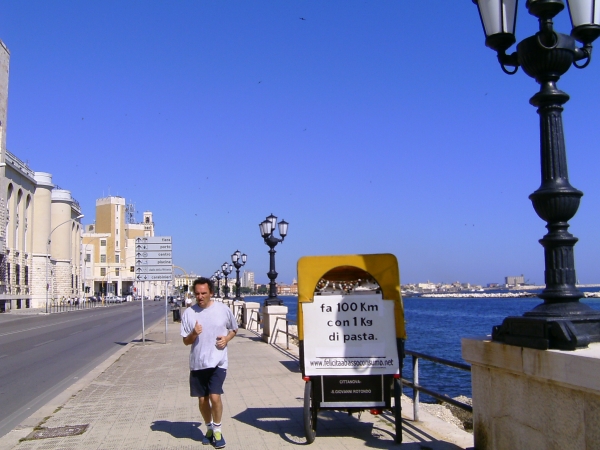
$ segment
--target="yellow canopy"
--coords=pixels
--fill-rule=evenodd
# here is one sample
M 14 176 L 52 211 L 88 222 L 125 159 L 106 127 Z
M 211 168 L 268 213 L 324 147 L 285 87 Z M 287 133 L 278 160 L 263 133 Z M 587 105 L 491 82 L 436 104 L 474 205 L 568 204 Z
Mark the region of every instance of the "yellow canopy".
M 406 339 L 403 305 L 400 290 L 400 283 L 398 263 L 396 257 L 391 254 L 368 254 L 364 255 L 306 256 L 299 259 L 297 266 L 298 276 L 298 327 L 299 339 L 303 341 L 303 318 L 301 304 L 314 301 L 315 288 L 321 279 L 329 279 L 333 281 L 348 281 L 360 278 L 367 272 L 381 286 L 383 299 L 395 302 L 394 307 L 396 334 L 397 338 Z

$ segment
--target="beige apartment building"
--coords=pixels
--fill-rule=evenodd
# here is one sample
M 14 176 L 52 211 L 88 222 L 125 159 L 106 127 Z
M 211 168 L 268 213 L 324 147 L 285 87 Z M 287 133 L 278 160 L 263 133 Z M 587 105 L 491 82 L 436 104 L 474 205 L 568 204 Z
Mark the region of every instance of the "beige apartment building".
M 83 289 L 86 296 L 95 295 L 112 295 L 116 296 L 141 295 L 141 287 L 135 281 L 135 238 L 140 237 L 149 237 L 154 236 L 154 224 L 151 212 L 144 212 L 142 223 L 132 223 L 133 219 L 128 213 L 128 207 L 123 197 L 115 196 L 96 199 L 96 214 L 95 223 L 85 226 L 85 231 L 82 236 L 81 250 L 83 257 Z M 144 295 L 153 295 L 159 288 L 147 282 Z
M 10 52 L 0 40 L 0 312 L 21 308 L 44 307 L 54 300 L 78 298 L 81 294 L 80 282 L 81 272 L 80 268 L 81 208 L 68 190 L 61 189 L 52 183 L 52 175 L 44 172 L 35 172 L 24 162 L 6 150 L 6 126 L 8 99 L 8 81 Z
M 193 272 L 188 274 L 184 271 L 184 274 L 178 274 L 173 277 L 175 289 L 180 291 L 183 286 L 188 286 L 188 291 L 186 292 L 192 293 L 193 282 L 202 275 L 197 275 Z M 179 269 L 179 270 L 183 271 L 179 266 L 174 266 L 175 270 Z

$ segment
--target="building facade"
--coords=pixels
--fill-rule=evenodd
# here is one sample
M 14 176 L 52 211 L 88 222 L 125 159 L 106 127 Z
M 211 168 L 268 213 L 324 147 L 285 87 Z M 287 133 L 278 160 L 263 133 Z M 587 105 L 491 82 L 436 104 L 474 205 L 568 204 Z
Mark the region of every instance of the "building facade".
M 253 290 L 255 289 L 255 281 L 254 272 L 250 271 L 244 271 L 242 275 L 241 282 L 241 287 L 249 288 Z
M 124 197 L 110 196 L 96 200 L 96 215 L 94 223 L 86 226 L 82 236 L 81 251 L 83 258 L 82 264 L 83 272 L 83 289 L 87 295 L 112 296 L 142 295 L 142 287 L 135 279 L 135 239 L 139 237 L 154 237 L 154 225 L 152 213 L 147 211 L 143 213 L 143 219 L 141 223 L 132 223 L 128 221 L 127 207 Z M 145 283 L 143 295 L 150 296 L 159 295 L 159 288 L 149 283 Z
M 525 280 L 524 275 L 520 275 L 522 276 L 509 276 L 505 277 L 505 281 L 506 285 L 511 286 L 525 285 Z
M 48 306 L 50 302 L 78 298 L 82 293 L 79 286 L 81 274 L 80 262 L 81 208 L 69 191 L 61 189 L 53 184 L 51 174 L 43 172 L 34 172 L 28 165 L 6 149 L 6 126 L 8 98 L 9 51 L 0 40 L 0 312 L 16 309 Z

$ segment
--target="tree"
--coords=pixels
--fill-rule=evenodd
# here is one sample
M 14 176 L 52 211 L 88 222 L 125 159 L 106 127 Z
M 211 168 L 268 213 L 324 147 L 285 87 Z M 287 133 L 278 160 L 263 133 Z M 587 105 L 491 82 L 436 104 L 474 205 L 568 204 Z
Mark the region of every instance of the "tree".
M 261 294 L 266 294 L 268 293 L 268 289 L 266 285 L 259 285 L 257 289 L 257 293 L 263 295 Z

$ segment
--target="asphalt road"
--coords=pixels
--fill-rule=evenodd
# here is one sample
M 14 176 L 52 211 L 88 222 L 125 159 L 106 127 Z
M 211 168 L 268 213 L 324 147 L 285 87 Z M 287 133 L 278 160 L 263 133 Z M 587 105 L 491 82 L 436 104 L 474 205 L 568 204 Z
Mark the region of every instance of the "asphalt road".
M 0 437 L 5 435 L 34 412 L 91 370 L 124 345 L 139 336 L 142 331 L 141 302 L 137 301 L 106 307 L 48 315 L 32 315 L 0 314 Z M 144 301 L 146 329 L 166 316 L 164 302 Z

